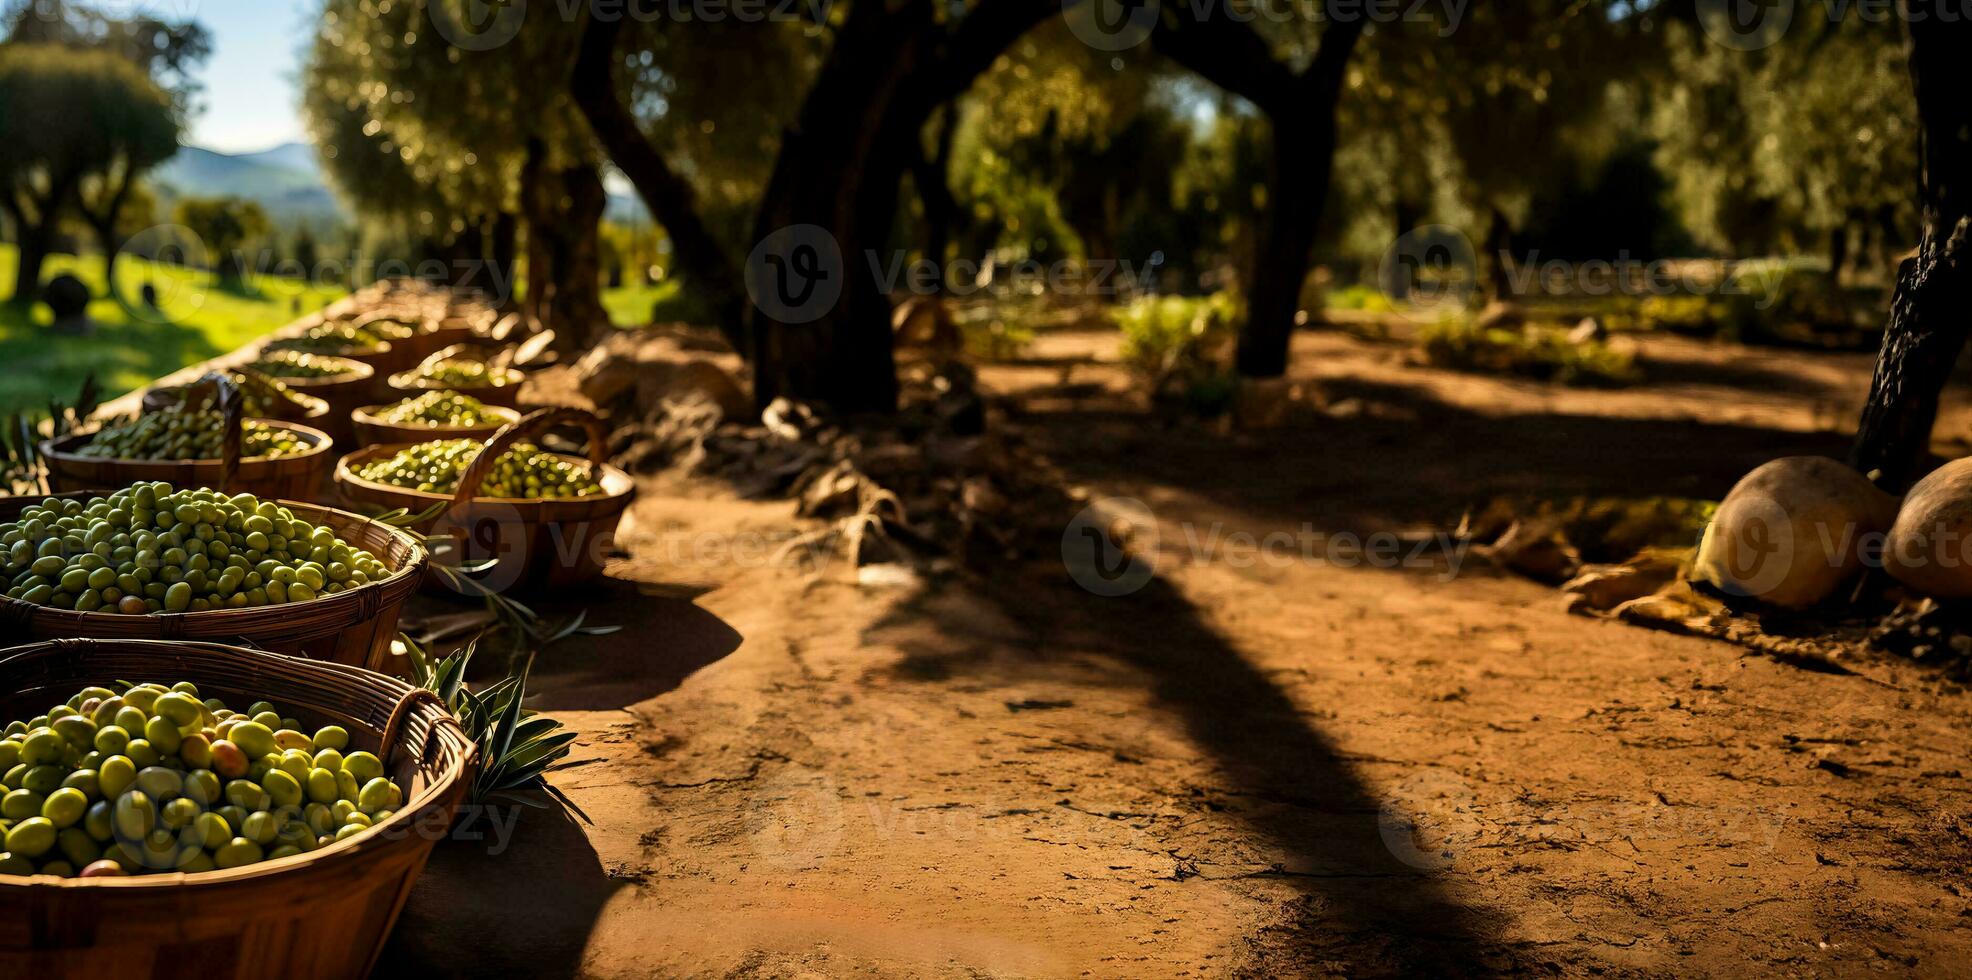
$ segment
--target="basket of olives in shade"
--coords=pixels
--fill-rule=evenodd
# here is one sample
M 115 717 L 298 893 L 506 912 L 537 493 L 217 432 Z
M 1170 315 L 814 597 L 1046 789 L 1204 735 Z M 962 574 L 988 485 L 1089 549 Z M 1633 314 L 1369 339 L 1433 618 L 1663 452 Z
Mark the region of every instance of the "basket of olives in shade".
M 635 490 L 630 475 L 607 463 L 607 437 L 601 422 L 592 414 L 572 409 L 541 409 L 505 426 L 486 440 L 446 439 L 373 445 L 344 456 L 337 464 L 335 481 L 344 498 L 378 508 L 434 514 L 416 526 L 427 534 L 455 539 L 458 548 L 446 559 L 476 565 L 492 560 L 492 566 L 476 576 L 486 588 L 556 588 L 598 576 L 612 545 L 614 531 Z M 558 428 L 579 428 L 587 439 L 587 456 L 549 451 L 538 442 Z
M 520 390 L 525 379 L 524 373 L 507 364 L 505 353 L 468 344 L 456 344 L 430 355 L 413 368 L 391 375 L 388 380 L 390 387 L 403 395 L 411 396 L 430 390 L 450 390 L 470 394 L 483 403 L 511 408 L 517 407 Z
M 166 410 L 189 402 L 208 401 L 216 398 L 221 379 L 233 385 L 244 398 L 244 411 L 247 416 L 312 424 L 330 412 L 330 406 L 326 401 L 291 388 L 279 380 L 248 369 L 208 373 L 190 384 L 153 388 L 146 391 L 142 399 L 142 407 L 145 412 Z
M 326 507 L 140 481 L 112 493 L 0 498 L 0 619 L 19 625 L 31 637 L 209 638 L 251 642 L 254 646 L 377 669 L 398 668 L 390 649 L 401 604 L 420 584 L 427 553 L 415 535 L 360 516 Z
M 333 461 L 332 440 L 324 431 L 296 423 L 254 418 L 238 418 L 237 440 L 229 449 L 227 416 L 203 401 L 196 404 L 183 403 L 129 419 L 111 421 L 95 431 L 43 441 L 39 449 L 47 468 L 50 488 L 58 492 L 122 486 L 141 481 L 163 481 L 186 485 L 209 485 L 271 498 L 308 498 L 317 495 Z
M 0 759 L 10 771 L 0 802 L 0 915 L 14 926 L 0 931 L 0 976 L 183 975 L 327 980 L 368 975 L 432 846 L 448 831 L 477 773 L 475 748 L 437 695 L 375 672 L 217 643 L 118 639 L 59 639 L 0 649 Z
M 470 394 L 447 390 L 433 390 L 392 404 L 367 406 L 351 413 L 357 443 L 364 446 L 387 443 L 409 443 L 444 438 L 483 440 L 522 416 L 512 408 L 484 404 Z
M 353 434 L 348 415 L 355 409 L 371 401 L 378 374 L 370 365 L 349 358 L 290 350 L 264 350 L 247 368 L 278 379 L 289 388 L 320 398 L 329 403 L 331 412 L 321 420 L 324 429 L 336 440 L 348 442 Z

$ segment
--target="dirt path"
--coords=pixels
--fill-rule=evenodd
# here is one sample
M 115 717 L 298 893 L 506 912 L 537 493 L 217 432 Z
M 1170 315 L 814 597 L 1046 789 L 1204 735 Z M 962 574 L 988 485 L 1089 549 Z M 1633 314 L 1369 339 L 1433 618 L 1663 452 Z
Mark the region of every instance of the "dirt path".
M 1026 407 L 1033 437 L 1094 496 L 1139 499 L 1155 524 L 1155 575 L 1129 595 L 1105 598 L 1077 585 L 1060 562 L 876 588 L 765 567 L 764 555 L 798 528 L 789 507 L 661 486 L 639 503 L 594 618 L 631 627 L 543 664 L 541 705 L 586 733 L 576 767 L 557 780 L 595 821 L 585 828 L 546 811 L 523 814 L 511 847 L 448 842 L 408 907 L 392 962 L 453 976 L 484 970 L 601 976 L 1189 976 L 1531 971 L 1628 975 L 1972 973 L 1971 700 L 1918 669 L 1889 663 L 1852 676 L 1809 673 L 1723 645 L 1565 615 L 1554 592 L 1433 551 L 1400 568 L 1374 568 L 1326 548 L 1338 535 L 1428 531 L 1487 495 L 1520 491 L 1718 495 L 1753 462 L 1791 452 L 1840 450 L 1821 419 L 1866 382 L 1867 358 L 1813 357 L 1755 395 L 1736 391 L 1752 371 L 1781 372 L 1742 351 L 1678 343 L 1654 350 L 1653 385 L 1624 393 L 1567 392 L 1406 367 L 1385 347 L 1317 333 L 1303 338 L 1299 370 L 1338 416 L 1233 441 L 1192 428 L 1164 430 L 1112 405 L 1113 371 L 1045 366 L 988 370 L 986 380 Z M 1242 541 L 1301 534 L 1319 557 L 1254 558 Z M 1068 360 L 1092 353 L 1091 338 L 1048 338 Z

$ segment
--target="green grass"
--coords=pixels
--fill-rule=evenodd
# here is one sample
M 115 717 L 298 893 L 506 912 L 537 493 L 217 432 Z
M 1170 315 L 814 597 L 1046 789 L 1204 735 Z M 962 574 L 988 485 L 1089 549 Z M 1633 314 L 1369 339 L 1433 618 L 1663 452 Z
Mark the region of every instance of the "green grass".
M 51 398 L 70 402 L 86 376 L 94 372 L 106 398 L 128 391 L 184 366 L 236 348 L 343 295 L 341 287 L 317 287 L 275 277 L 250 277 L 244 284 L 223 286 L 209 273 L 127 257 L 118 262 L 118 284 L 141 315 L 135 315 L 105 291 L 99 257 L 56 255 L 47 260 L 43 279 L 65 271 L 77 275 L 97 297 L 87 309 L 97 328 L 87 336 L 59 335 L 48 331 L 48 310 L 37 304 L 32 313 L 10 303 L 0 304 L 0 412 L 44 407 Z M 0 245 L 0 288 L 10 296 L 17 256 L 13 245 Z M 143 310 L 135 301 L 144 282 L 156 284 L 163 313 Z
M 185 366 L 241 347 L 269 332 L 342 297 L 347 291 L 339 286 L 306 286 L 288 278 L 252 276 L 241 286 L 223 286 L 209 273 L 127 257 L 117 263 L 120 290 L 135 303 L 143 282 L 156 284 L 163 315 L 142 310 L 135 316 L 104 289 L 100 257 L 54 255 L 44 265 L 43 280 L 65 271 L 77 275 L 97 297 L 88 308 L 97 330 L 85 337 L 49 332 L 49 313 L 38 304 L 32 315 L 12 304 L 0 304 L 0 413 L 45 408 L 50 399 L 71 402 L 85 377 L 93 371 L 106 399 L 134 389 Z M 707 322 L 682 291 L 678 279 L 648 285 L 632 284 L 604 291 L 603 300 L 612 322 L 623 327 L 676 320 Z M 0 300 L 11 294 L 17 256 L 14 246 L 0 242 Z

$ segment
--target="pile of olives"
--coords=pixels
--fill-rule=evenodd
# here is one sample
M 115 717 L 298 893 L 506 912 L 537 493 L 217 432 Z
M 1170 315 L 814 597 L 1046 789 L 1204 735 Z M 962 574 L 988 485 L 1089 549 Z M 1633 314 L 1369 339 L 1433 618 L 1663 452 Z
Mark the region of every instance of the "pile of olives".
M 359 325 L 351 325 L 350 329 L 379 341 L 392 342 L 409 339 L 418 332 L 417 327 L 401 321 L 389 319 L 375 319 Z
M 261 373 L 279 378 L 295 378 L 308 379 L 330 377 L 356 371 L 355 362 L 336 357 L 291 350 L 268 350 L 250 366 Z
M 420 369 L 418 377 L 433 383 L 455 387 L 469 388 L 480 387 L 496 387 L 520 383 L 521 379 L 518 373 L 508 369 L 495 367 L 485 362 L 465 357 L 447 357 Z
M 579 497 L 603 492 L 586 465 L 527 443 L 517 443 L 497 460 L 478 490 L 477 496 L 533 499 Z M 453 494 L 461 476 L 482 449 L 481 442 L 465 439 L 429 441 L 410 446 L 387 458 L 364 465 L 357 473 L 363 479 L 427 492 Z
M 378 337 L 346 325 L 329 324 L 313 327 L 298 337 L 275 341 L 270 345 L 270 349 L 297 351 L 330 355 L 357 354 L 376 352 L 383 344 Z
M 309 734 L 265 701 L 235 713 L 216 698 L 201 699 L 194 684 L 141 683 L 120 692 L 93 685 L 33 719 L 12 721 L 0 734 L 1 832 L 0 875 L 107 877 L 234 868 L 312 851 L 386 821 L 403 805 L 404 794 L 374 753 L 351 749 L 348 731 L 332 724 Z
M 338 539 L 332 530 L 298 519 L 288 508 L 244 494 L 229 496 L 211 489 L 175 490 L 167 483 L 146 482 L 88 501 L 52 498 L 23 509 L 15 521 L 0 524 L 0 575 L 9 598 L 65 609 L 131 614 L 199 612 L 308 601 L 389 577 L 390 570 L 372 554 Z
M 375 415 L 379 420 L 398 425 L 423 425 L 437 427 L 455 427 L 496 425 L 504 423 L 505 419 L 487 411 L 487 406 L 472 396 L 448 390 L 433 390 L 390 406 Z
M 76 454 L 91 457 L 146 460 L 208 460 L 221 458 L 224 433 L 224 415 L 209 408 L 209 402 L 196 407 L 176 406 L 144 415 L 132 421 L 100 429 Z M 271 426 L 254 419 L 243 419 L 241 425 L 241 454 L 243 458 L 273 458 L 303 452 L 313 447 L 290 430 Z

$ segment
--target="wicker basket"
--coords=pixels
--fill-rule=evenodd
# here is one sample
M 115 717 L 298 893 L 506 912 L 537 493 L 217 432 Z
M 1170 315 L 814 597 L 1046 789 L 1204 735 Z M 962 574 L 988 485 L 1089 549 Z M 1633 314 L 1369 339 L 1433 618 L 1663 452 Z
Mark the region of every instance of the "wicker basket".
M 298 400 L 292 400 L 272 388 L 277 382 L 257 372 L 243 368 L 233 368 L 230 373 L 237 373 L 246 380 L 239 386 L 245 389 L 261 388 L 260 394 L 271 410 L 265 417 L 282 421 L 299 422 L 321 427 L 318 421 L 331 413 L 329 404 L 319 398 L 294 391 L 284 393 Z M 141 410 L 146 413 L 164 410 L 183 403 L 189 395 L 197 394 L 206 397 L 214 397 L 217 393 L 208 373 L 206 378 L 188 385 L 147 389 L 141 400 Z
M 351 732 L 351 746 L 374 750 L 406 792 L 406 805 L 374 829 L 315 851 L 229 870 L 87 879 L 0 876 L 0 977 L 200 978 L 204 980 L 340 980 L 368 975 L 436 841 L 449 828 L 476 774 L 475 748 L 435 695 L 373 672 L 216 644 L 64 638 L 0 651 L 0 717 L 24 717 L 66 699 L 83 686 L 126 680 L 192 681 L 203 694 L 242 704 L 265 698 L 293 712 L 305 725 L 338 724 Z
M 260 424 L 289 431 L 310 444 L 308 449 L 290 456 L 239 458 L 228 479 L 228 461 L 223 459 L 187 460 L 146 460 L 109 458 L 80 455 L 77 451 L 94 439 L 96 432 L 42 441 L 38 449 L 47 467 L 49 487 L 58 493 L 88 490 L 114 491 L 139 481 L 163 481 L 179 486 L 203 486 L 270 499 L 318 500 L 335 457 L 332 440 L 323 431 L 294 423 L 260 419 Z M 237 452 L 237 441 L 227 440 L 228 449 Z
M 335 481 L 346 500 L 385 509 L 405 508 L 416 514 L 448 502 L 450 506 L 418 529 L 448 535 L 460 541 L 467 562 L 497 557 L 498 563 L 479 579 L 489 589 L 553 589 L 590 580 L 600 574 L 617 526 L 634 493 L 634 481 L 627 473 L 606 463 L 606 432 L 593 414 L 572 409 L 541 409 L 504 428 L 487 440 L 451 495 L 420 491 L 368 480 L 356 475 L 363 466 L 407 448 L 407 444 L 374 445 L 344 456 L 336 466 Z M 471 497 L 469 489 L 478 487 L 495 460 L 516 442 L 560 425 L 579 425 L 588 433 L 588 462 L 605 492 L 587 497 L 544 499 Z
M 20 640 L 83 637 L 110 639 L 184 639 L 247 643 L 258 648 L 391 673 L 401 673 L 404 667 L 389 649 L 402 605 L 420 586 L 429 555 L 415 535 L 355 514 L 311 504 L 283 501 L 300 519 L 329 527 L 338 537 L 373 554 L 393 573 L 385 579 L 301 603 L 197 612 L 130 615 L 107 612 L 76 612 L 0 596 L 0 637 L 16 637 Z M 0 497 L 0 523 L 14 521 L 22 510 L 47 498 L 35 497 Z M 58 496 L 86 501 L 100 494 L 72 493 Z
M 381 420 L 377 414 L 393 406 L 386 404 L 362 407 L 352 413 L 356 444 L 362 446 L 385 444 L 407 444 L 438 439 L 457 439 L 462 438 L 483 440 L 498 432 L 503 426 L 519 420 L 521 416 L 516 409 L 500 406 L 486 406 L 486 413 L 501 421 L 475 426 L 443 426 L 394 423 Z
M 449 390 L 473 396 L 485 404 L 517 409 L 524 379 L 501 385 L 463 386 L 445 383 L 422 377 L 421 373 L 427 366 L 448 358 L 456 357 L 484 361 L 489 360 L 491 352 L 469 343 L 456 343 L 429 355 L 414 368 L 389 376 L 388 384 L 397 397 L 411 397 L 433 390 Z M 523 374 L 516 369 L 509 368 L 517 376 Z
M 352 370 L 345 373 L 316 378 L 279 378 L 288 388 L 325 400 L 330 406 L 329 413 L 322 418 L 322 428 L 339 442 L 347 444 L 353 440 L 353 429 L 349 420 L 350 413 L 355 409 L 374 400 L 372 396 L 377 375 L 370 366 L 360 362 L 346 360 Z

